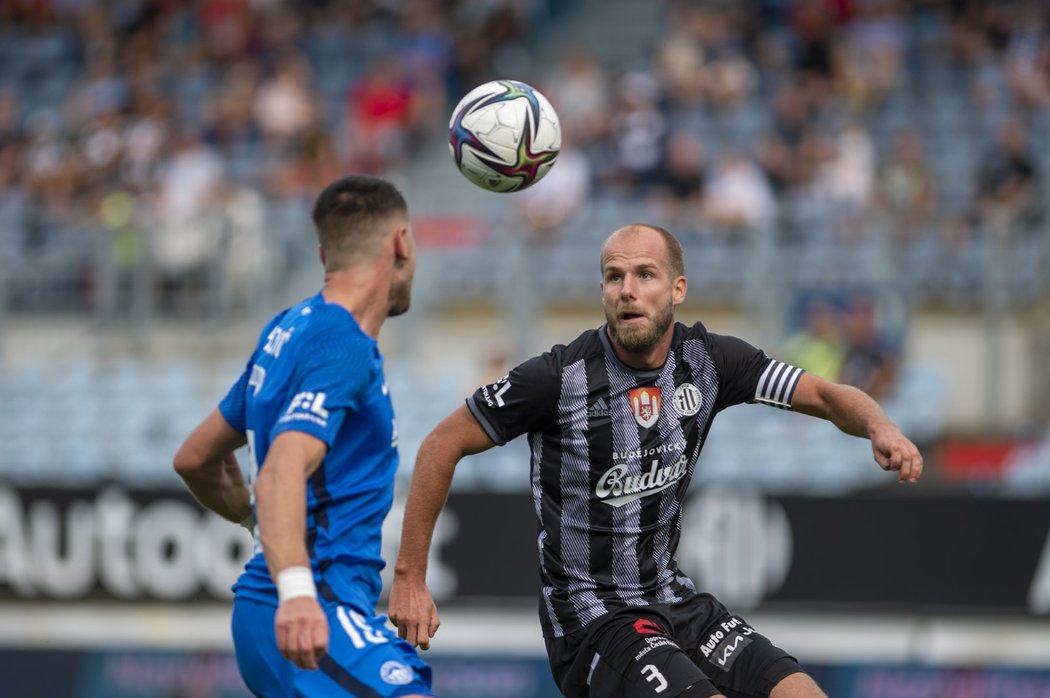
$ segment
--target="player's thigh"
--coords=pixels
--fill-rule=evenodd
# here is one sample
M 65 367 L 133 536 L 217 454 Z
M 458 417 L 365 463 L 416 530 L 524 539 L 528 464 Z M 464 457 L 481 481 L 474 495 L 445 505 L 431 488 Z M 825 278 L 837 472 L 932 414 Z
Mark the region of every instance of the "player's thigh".
M 300 669 L 281 655 L 277 648 L 274 626 L 275 607 L 238 598 L 234 603 L 233 622 L 233 638 L 238 665 L 245 683 L 254 695 L 266 698 L 325 698 L 329 697 L 388 698 L 415 696 L 432 696 L 430 668 L 420 659 L 414 649 L 387 627 L 383 619 L 366 614 L 347 606 L 326 605 L 329 628 L 329 651 L 320 661 L 320 669 L 313 671 Z
M 329 622 L 329 652 L 321 660 L 317 671 L 296 671 L 294 683 L 295 691 L 304 698 L 320 698 L 353 696 L 357 698 L 389 698 L 413 696 L 431 696 L 431 670 L 408 643 L 398 637 L 394 631 L 386 625 L 384 618 L 373 616 L 346 605 L 326 605 L 325 609 Z
M 231 625 L 236 659 L 240 673 L 249 690 L 256 696 L 268 698 L 294 697 L 294 678 L 297 668 L 278 652 L 274 630 L 274 618 L 276 609 L 272 606 L 241 598 L 234 600 Z
M 594 698 L 706 698 L 717 694 L 717 690 L 698 666 L 678 644 L 659 619 L 643 616 L 621 616 L 615 626 L 605 631 L 595 640 L 588 679 L 588 695 Z
M 802 668 L 795 659 L 758 632 L 741 617 L 726 613 L 708 624 L 700 636 L 699 646 L 691 650 L 694 661 L 712 681 L 729 698 L 766 698 L 777 684 L 792 675 L 802 672 Z

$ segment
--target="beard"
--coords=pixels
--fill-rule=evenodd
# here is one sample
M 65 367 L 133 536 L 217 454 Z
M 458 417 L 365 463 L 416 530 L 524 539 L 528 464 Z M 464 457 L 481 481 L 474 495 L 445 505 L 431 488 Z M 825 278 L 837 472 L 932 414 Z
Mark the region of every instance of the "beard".
M 389 295 L 389 306 L 388 317 L 394 317 L 403 314 L 408 311 L 410 306 L 411 294 L 411 280 L 407 283 L 392 285 Z
M 611 337 L 622 349 L 630 353 L 641 353 L 653 348 L 659 341 L 673 322 L 674 314 L 674 306 L 670 303 L 658 311 L 654 317 L 648 318 L 648 322 L 637 323 L 628 325 L 620 321 L 618 317 L 606 311 L 606 317 Z

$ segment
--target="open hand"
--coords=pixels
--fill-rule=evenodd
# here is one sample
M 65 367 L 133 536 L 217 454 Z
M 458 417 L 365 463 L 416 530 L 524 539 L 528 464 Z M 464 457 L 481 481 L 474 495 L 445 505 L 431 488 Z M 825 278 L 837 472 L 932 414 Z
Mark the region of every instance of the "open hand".
M 395 576 L 388 604 L 388 615 L 397 628 L 399 636 L 415 647 L 425 650 L 429 649 L 431 639 L 436 633 L 440 625 L 437 609 L 425 582 L 406 581 Z

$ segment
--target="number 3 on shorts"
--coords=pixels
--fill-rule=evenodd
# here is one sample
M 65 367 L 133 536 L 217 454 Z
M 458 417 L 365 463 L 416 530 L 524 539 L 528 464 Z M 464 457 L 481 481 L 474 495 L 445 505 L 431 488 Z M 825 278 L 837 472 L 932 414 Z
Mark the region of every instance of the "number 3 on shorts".
M 643 667 L 642 672 L 648 682 L 658 681 L 658 685 L 654 688 L 654 692 L 659 693 L 667 689 L 668 683 L 662 673 L 658 670 L 656 666 L 650 664 Z

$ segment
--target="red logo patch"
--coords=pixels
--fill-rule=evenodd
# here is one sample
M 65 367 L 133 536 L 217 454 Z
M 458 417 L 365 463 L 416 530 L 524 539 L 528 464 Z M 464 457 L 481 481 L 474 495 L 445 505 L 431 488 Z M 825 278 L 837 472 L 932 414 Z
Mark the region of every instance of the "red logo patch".
M 641 618 L 634 621 L 633 626 L 639 634 L 666 634 L 660 626 L 652 620 Z
M 638 424 L 644 428 L 650 428 L 656 423 L 660 413 L 661 401 L 661 392 L 659 387 L 642 387 L 629 390 L 629 396 L 632 412 Z

